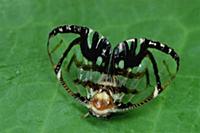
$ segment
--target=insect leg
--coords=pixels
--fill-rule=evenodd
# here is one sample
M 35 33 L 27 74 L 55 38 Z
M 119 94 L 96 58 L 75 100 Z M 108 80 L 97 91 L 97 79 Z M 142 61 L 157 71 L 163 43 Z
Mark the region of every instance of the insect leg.
M 134 104 L 130 102 L 123 104 L 125 103 L 120 102 L 116 103 L 117 107 L 117 112 L 120 112 L 129 110 L 134 109 L 145 104 L 146 103 L 150 102 L 154 97 L 153 98 L 153 94 L 149 96 L 142 101 L 138 103 Z
M 85 64 L 81 61 L 78 60 L 76 55 L 74 54 L 71 58 L 69 62 L 66 70 L 69 71 L 70 71 L 71 66 L 73 62 L 74 62 L 77 67 L 83 69 L 85 71 L 91 71 L 89 70 L 93 71 L 96 71 L 102 73 L 104 73 L 104 69 L 105 71 L 104 67 L 96 65 L 96 64 L 91 65 L 87 64 Z
M 159 94 L 162 90 L 162 88 L 160 78 L 158 71 L 158 69 L 157 64 L 153 55 L 149 50 L 148 53 L 148 57 L 149 57 L 151 62 L 153 66 L 154 73 L 156 80 L 157 87 Z
M 92 88 L 95 92 L 95 90 L 99 90 L 99 88 L 102 88 L 106 86 L 104 85 L 93 83 L 92 81 L 86 80 L 88 81 L 83 81 L 79 79 L 78 79 L 74 80 L 75 85 L 76 84 L 80 84 L 84 87 L 88 88 Z M 122 93 L 122 92 L 126 94 L 136 94 L 139 92 L 135 89 L 129 89 L 124 86 L 118 87 L 111 86 L 107 86 L 108 88 L 112 90 L 113 93 Z
M 164 82 L 166 83 L 163 84 L 163 88 L 166 88 L 171 82 L 175 77 L 176 75 L 173 73 L 171 73 L 168 65 L 165 60 L 163 60 L 163 64 L 165 67 L 170 77 L 171 78 Z
M 140 79 L 141 78 L 145 75 L 146 77 L 146 86 L 150 85 L 150 83 L 149 72 L 147 68 L 146 68 L 144 72 L 136 72 L 138 73 L 127 72 L 126 70 L 122 69 L 118 69 L 115 73 L 115 75 L 121 75 L 128 78 Z M 100 66 L 94 65 L 88 65 L 81 63 L 83 62 L 78 61 L 78 60 L 75 54 L 74 54 L 70 60 L 70 61 L 67 67 L 67 71 L 69 71 L 71 66 L 74 61 L 75 63 L 75 64 L 78 68 L 82 68 L 83 70 L 87 71 L 91 70 L 94 71 L 103 72 L 100 70 L 106 70 L 104 69 Z
M 146 82 L 146 86 L 147 88 L 150 84 L 151 86 L 150 81 L 150 80 L 148 68 L 145 69 Z
M 76 58 L 76 57 L 75 53 L 71 58 L 67 66 L 66 70 L 69 72 L 70 69 L 72 64 Z
M 69 71 L 71 66 L 72 62 L 75 62 L 75 64 L 78 68 L 82 68 L 85 71 L 90 71 L 88 70 L 96 71 L 100 71 L 101 67 L 101 66 L 86 65 L 79 61 L 77 59 L 76 55 L 74 54 L 70 60 L 70 61 L 67 67 L 67 71 Z M 118 75 L 122 75 L 126 77 L 127 76 L 128 78 L 132 78 L 139 79 L 143 77 L 144 76 L 146 76 L 146 84 L 147 86 L 150 85 L 149 74 L 148 69 L 144 69 L 146 70 L 144 72 L 132 73 L 129 72 L 128 76 L 126 72 L 125 72 L 121 69 L 122 71 L 118 73 Z M 98 89 L 97 85 L 96 85 L 88 80 L 86 81 L 82 81 L 79 79 L 77 79 L 73 81 L 77 84 L 81 84 L 85 87 L 94 88 Z M 127 94 L 136 94 L 139 92 L 135 89 L 129 89 L 122 85 L 122 86 L 117 88 L 121 89 L 119 91 L 124 93 Z

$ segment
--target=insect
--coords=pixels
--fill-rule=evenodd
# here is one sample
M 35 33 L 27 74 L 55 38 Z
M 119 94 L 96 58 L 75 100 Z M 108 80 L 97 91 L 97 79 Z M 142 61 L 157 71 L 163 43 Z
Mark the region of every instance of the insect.
M 73 25 L 64 25 L 56 28 L 52 30 L 49 34 L 47 45 L 48 53 L 56 75 L 58 79 L 68 93 L 76 99 L 81 103 L 88 108 L 90 114 L 97 117 L 106 117 L 112 114 L 112 113 L 121 112 L 137 108 L 157 97 L 166 87 L 161 84 L 158 66 L 155 58 L 150 49 L 154 49 L 168 55 L 175 61 L 176 65 L 176 73 L 179 69 L 179 57 L 175 50 L 164 44 L 157 41 L 153 41 L 145 38 L 137 39 L 136 38 L 132 39 L 126 40 L 120 43 L 112 49 L 111 44 L 105 37 L 101 35 L 97 32 L 89 28 L 81 26 Z M 150 76 L 148 68 L 152 67 L 153 76 L 152 76 L 155 80 L 155 85 L 153 85 L 153 89 L 151 93 L 139 102 L 135 103 L 129 102 L 123 102 L 124 97 L 127 95 L 138 95 L 138 90 L 129 88 L 121 82 L 121 78 L 125 79 L 129 79 L 135 81 L 136 79 L 140 81 L 140 79 L 145 78 L 147 86 L 150 84 Z M 52 56 L 53 52 L 57 49 L 57 45 L 52 51 L 50 48 L 50 41 L 59 34 L 71 34 L 69 33 L 77 35 L 77 37 L 67 44 L 67 46 L 55 64 Z M 81 78 L 82 74 L 79 75 L 79 77 L 70 81 L 70 74 L 68 74 L 71 68 L 77 69 L 78 73 L 84 72 L 89 73 L 96 72 L 93 77 L 89 77 Z M 71 81 L 76 86 L 80 86 L 86 88 L 87 94 L 83 95 L 79 92 L 74 92 L 70 87 Z M 133 72 L 132 70 L 141 66 L 143 61 L 148 58 L 151 65 L 146 66 L 146 68 L 141 71 L 137 71 Z M 99 75 L 97 79 L 93 78 L 97 75 Z M 68 78 L 68 81 L 64 80 L 64 77 Z M 136 53 L 136 48 L 140 49 Z M 66 59 L 67 63 L 63 63 Z M 62 67 L 66 64 L 66 68 Z M 76 51 L 72 50 L 76 48 Z M 72 53 L 69 52 L 73 51 Z

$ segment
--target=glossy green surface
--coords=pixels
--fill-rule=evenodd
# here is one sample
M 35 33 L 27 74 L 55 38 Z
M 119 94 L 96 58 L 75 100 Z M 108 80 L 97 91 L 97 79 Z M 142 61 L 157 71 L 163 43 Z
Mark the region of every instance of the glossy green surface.
M 122 133 L 126 132 L 135 133 L 172 133 L 176 132 L 187 133 L 192 133 L 199 132 L 200 128 L 200 64 L 199 60 L 200 46 L 200 0 L 123 0 L 119 1 L 113 0 L 89 0 L 85 1 L 77 0 L 14 0 L 10 1 L 6 0 L 1 0 L 0 3 L 0 100 L 0 133 L 76 133 L 80 132 L 93 133 L 101 132 L 104 133 Z M 136 37 L 145 37 L 166 42 L 180 54 L 181 60 L 180 70 L 175 80 L 162 95 L 150 103 L 138 109 L 116 116 L 108 120 L 93 118 L 95 117 L 81 118 L 88 111 L 78 103 L 63 90 L 62 86 L 58 84 L 49 61 L 46 50 L 46 44 L 48 32 L 54 27 L 63 24 L 75 24 L 88 26 L 100 32 L 109 39 L 113 44 L 129 38 Z

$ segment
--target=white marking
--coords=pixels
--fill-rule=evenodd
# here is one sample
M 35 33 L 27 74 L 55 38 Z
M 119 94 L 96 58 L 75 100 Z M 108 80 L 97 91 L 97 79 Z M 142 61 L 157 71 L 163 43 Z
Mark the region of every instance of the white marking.
M 122 44 L 123 45 L 121 42 L 119 45 L 119 48 L 120 52 L 123 48 Z
M 58 31 L 63 32 L 63 29 L 61 28 L 58 29 L 60 30 Z
M 123 48 L 123 43 L 120 43 L 118 49 L 119 47 L 119 53 L 122 52 Z
M 96 49 L 97 49 L 102 38 L 103 40 L 104 36 L 100 36 L 102 37 L 98 40 L 96 47 Z
M 77 27 L 77 31 L 80 32 L 81 30 L 81 28 Z
M 102 55 L 105 55 L 106 51 L 106 49 L 103 49 L 102 51 Z
M 87 88 L 86 90 L 87 98 L 89 99 L 90 98 L 90 94 Z
M 112 82 L 106 81 L 108 82 L 105 81 L 103 82 L 98 83 L 101 85 L 107 86 L 111 86 L 116 87 L 118 85 L 114 82 Z
M 133 70 L 130 68 L 128 68 L 128 72 L 131 72 Z
M 153 99 L 154 98 L 158 96 L 158 89 L 159 88 L 155 87 L 153 95 Z
M 96 106 L 98 108 L 102 107 L 101 106 L 101 105 L 100 101 L 97 101 Z
M 135 42 L 135 39 L 128 39 L 130 40 L 126 40 L 129 42 Z
M 103 91 L 105 92 L 100 92 L 96 94 L 96 98 L 98 99 L 107 101 L 111 99 L 110 98 L 108 94 L 106 93 L 108 92 Z
M 70 26 L 66 26 L 66 30 L 71 30 Z
M 115 108 L 108 109 L 100 110 L 96 109 L 96 107 L 94 107 L 91 103 L 89 106 L 88 104 L 88 109 L 89 107 L 92 111 L 93 115 L 98 116 L 96 117 L 105 116 L 111 112 L 116 112 Z
M 146 39 L 140 38 L 140 43 L 143 43 L 145 40 Z
M 123 93 L 119 93 L 113 94 L 111 91 L 111 95 L 115 103 L 117 101 L 122 101 L 122 98 L 126 95 Z
M 129 39 L 126 41 L 131 43 L 136 41 L 135 40 L 134 37 L 133 39 Z M 131 47 L 131 45 L 128 45 L 129 50 Z
M 117 84 L 117 80 L 116 77 L 113 76 L 112 79 L 107 79 L 111 77 L 107 77 L 107 75 L 102 75 L 98 81 L 98 84 L 106 86 L 111 86 L 115 87 L 119 84 Z M 111 81 L 110 82 L 110 80 L 111 80 Z
M 82 79 L 83 77 L 83 68 L 80 68 L 80 72 L 79 79 Z
M 90 36 L 93 31 L 92 29 L 89 29 L 88 38 L 88 46 L 90 50 L 92 46 L 92 39 L 91 41 L 92 37 Z M 90 39 L 90 37 L 91 37 L 91 38 Z M 89 42 L 89 40 L 90 40 L 90 41 Z
M 150 40 L 149 45 L 157 46 L 156 45 L 156 43 L 155 43 L 151 41 Z
M 60 68 L 57 74 L 57 79 L 60 80 L 61 76 L 61 70 Z
M 172 49 L 169 48 L 168 51 L 169 55 L 171 53 Z
M 97 92 L 98 91 L 93 91 L 93 88 L 90 88 L 90 96 L 93 97 Z
M 165 45 L 161 43 L 160 45 L 163 49 L 165 46 Z

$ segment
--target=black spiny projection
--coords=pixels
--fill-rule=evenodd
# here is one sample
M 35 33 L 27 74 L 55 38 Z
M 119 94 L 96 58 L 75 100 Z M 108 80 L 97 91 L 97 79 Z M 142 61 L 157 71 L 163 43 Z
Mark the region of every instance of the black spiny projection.
M 163 91 L 164 87 L 162 86 L 156 60 L 153 54 L 149 49 L 155 49 L 164 53 L 171 56 L 175 61 L 177 65 L 176 70 L 177 72 L 179 68 L 179 57 L 177 53 L 173 49 L 168 46 L 157 41 L 153 41 L 145 38 L 137 39 L 136 38 L 127 40 L 120 43 L 112 49 L 109 41 L 103 36 L 89 28 L 80 26 L 72 25 L 63 25 L 65 26 L 60 26 L 54 29 L 50 32 L 47 45 L 48 49 L 48 54 L 58 80 L 59 80 L 69 94 L 79 101 L 85 106 L 89 109 L 89 113 L 97 117 L 106 117 L 112 113 L 124 111 L 136 108 L 150 101 L 156 97 Z M 151 94 L 141 101 L 137 103 L 128 102 L 123 104 L 122 99 L 126 94 L 137 95 L 138 91 L 134 89 L 127 88 L 126 86 L 120 84 L 120 81 L 117 76 L 121 76 L 130 79 L 139 79 L 146 76 L 148 86 L 150 84 L 149 77 L 149 73 L 147 68 L 145 71 L 134 73 L 130 70 L 133 68 L 138 67 L 145 58 L 149 58 L 152 65 L 148 67 L 153 67 L 153 72 L 156 83 L 155 87 Z M 68 85 L 68 81 L 64 81 L 63 74 L 62 72 L 65 71 L 60 67 L 64 64 L 64 60 L 68 60 L 67 71 L 70 71 L 73 62 L 79 70 L 80 69 L 83 71 L 93 71 L 98 72 L 102 75 L 96 83 L 88 79 L 83 80 L 79 78 L 73 80 L 74 84 L 81 85 L 86 88 L 87 92 L 87 96 L 83 96 L 78 92 L 73 92 Z M 54 63 L 52 56 L 52 52 L 49 47 L 51 38 L 52 38 L 59 34 L 67 34 L 71 33 L 78 35 L 68 46 L 60 57 L 58 62 Z M 67 58 L 70 52 L 74 47 L 79 47 L 80 53 L 90 64 L 83 64 L 83 62 L 79 60 L 75 53 L 70 59 Z M 138 52 L 136 52 L 136 47 L 140 48 Z

